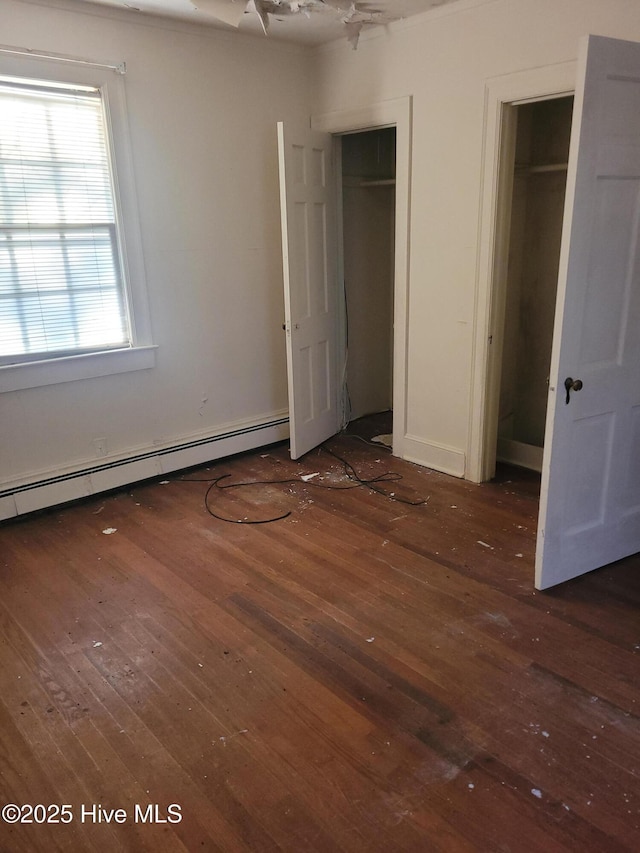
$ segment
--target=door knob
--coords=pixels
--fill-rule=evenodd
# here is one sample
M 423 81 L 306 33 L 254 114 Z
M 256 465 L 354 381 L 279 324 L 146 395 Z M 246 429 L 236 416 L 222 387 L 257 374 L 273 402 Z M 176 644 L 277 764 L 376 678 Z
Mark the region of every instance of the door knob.
M 582 380 L 578 379 L 574 379 L 571 377 L 567 377 L 565 380 L 564 385 L 566 392 L 566 398 L 565 403 L 569 405 L 570 399 L 570 393 L 572 390 L 576 392 L 579 391 L 583 388 L 583 384 Z

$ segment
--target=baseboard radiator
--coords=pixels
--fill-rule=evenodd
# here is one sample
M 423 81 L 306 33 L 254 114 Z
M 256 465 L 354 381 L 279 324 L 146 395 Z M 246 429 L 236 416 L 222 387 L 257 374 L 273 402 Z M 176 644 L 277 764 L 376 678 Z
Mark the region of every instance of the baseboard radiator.
M 165 446 L 156 447 L 99 463 L 86 464 L 77 468 L 36 477 L 31 481 L 0 487 L 0 521 L 82 498 L 212 461 L 287 439 L 289 434 L 289 416 L 283 415 L 266 421 L 242 423 L 230 426 L 213 435 L 199 437 Z

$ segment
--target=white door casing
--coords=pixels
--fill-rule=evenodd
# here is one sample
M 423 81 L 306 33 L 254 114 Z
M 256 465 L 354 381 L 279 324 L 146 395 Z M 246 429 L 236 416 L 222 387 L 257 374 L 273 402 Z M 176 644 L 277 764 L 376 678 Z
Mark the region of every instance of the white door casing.
M 385 127 L 396 127 L 395 231 L 393 337 L 393 455 L 408 459 L 407 412 L 408 331 L 410 228 L 411 148 L 412 142 L 412 96 L 407 96 L 348 109 L 312 116 L 311 123 L 313 129 L 337 135 L 373 130 Z M 339 254 L 338 270 L 342 267 Z M 342 347 L 346 343 L 343 334 Z M 341 325 L 337 319 L 337 328 Z
M 536 557 L 536 587 L 541 590 L 640 551 L 640 44 L 592 36 L 582 46 L 576 90 L 551 367 Z M 565 379 L 581 380 L 582 390 L 570 390 L 568 405 Z
M 476 306 L 475 312 L 469 431 L 465 477 L 475 482 L 490 480 L 495 473 L 500 384 L 503 351 L 504 315 L 507 285 L 506 272 L 508 256 L 511 197 L 516 132 L 515 109 L 517 105 L 554 97 L 573 95 L 576 75 L 576 62 L 569 62 L 510 74 L 488 81 L 485 91 L 484 146 L 480 226 L 478 250 Z
M 335 192 L 331 166 L 332 140 L 330 135 L 307 129 L 293 129 L 278 122 L 278 134 L 283 255 L 286 341 L 288 381 L 291 457 L 297 459 L 337 432 L 340 427 L 338 406 L 336 308 Z

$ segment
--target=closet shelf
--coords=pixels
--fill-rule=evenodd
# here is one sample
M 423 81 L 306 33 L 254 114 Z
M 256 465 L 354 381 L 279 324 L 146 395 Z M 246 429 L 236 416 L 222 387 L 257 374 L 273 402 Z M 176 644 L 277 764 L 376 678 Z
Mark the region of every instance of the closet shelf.
M 370 179 L 354 177 L 349 177 L 345 176 L 343 179 L 343 185 L 351 187 L 372 187 L 391 186 L 395 186 L 396 181 L 395 178 L 381 179 Z
M 396 182 L 394 178 L 388 179 L 381 179 L 363 180 L 360 182 L 360 186 L 365 187 L 388 186 L 394 186 Z
M 568 163 L 554 163 L 552 164 L 530 165 L 520 165 L 516 164 L 516 172 L 520 174 L 538 174 L 556 172 L 566 171 L 568 167 Z

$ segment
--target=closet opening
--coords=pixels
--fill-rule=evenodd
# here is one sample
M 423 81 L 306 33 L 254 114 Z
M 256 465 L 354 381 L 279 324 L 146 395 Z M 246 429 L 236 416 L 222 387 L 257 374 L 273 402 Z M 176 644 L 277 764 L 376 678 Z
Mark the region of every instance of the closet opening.
M 394 315 L 396 133 L 395 126 L 345 134 L 339 137 L 340 170 L 341 266 L 344 287 L 342 344 L 343 360 L 342 382 L 343 426 L 366 415 L 387 413 L 387 417 L 381 419 L 385 432 L 380 436 L 384 443 L 392 447 Z
M 503 283 L 494 282 L 494 288 L 505 292 L 496 294 L 496 304 L 503 306 L 504 318 L 499 386 L 499 408 L 497 420 L 496 460 L 541 472 L 561 240 L 573 102 L 572 95 L 553 99 L 513 105 L 510 125 L 516 138 L 505 149 L 505 156 L 512 158 L 513 164 L 508 172 L 512 188 L 505 201 L 510 208 L 503 220 L 508 233 L 503 242 L 505 247 Z

